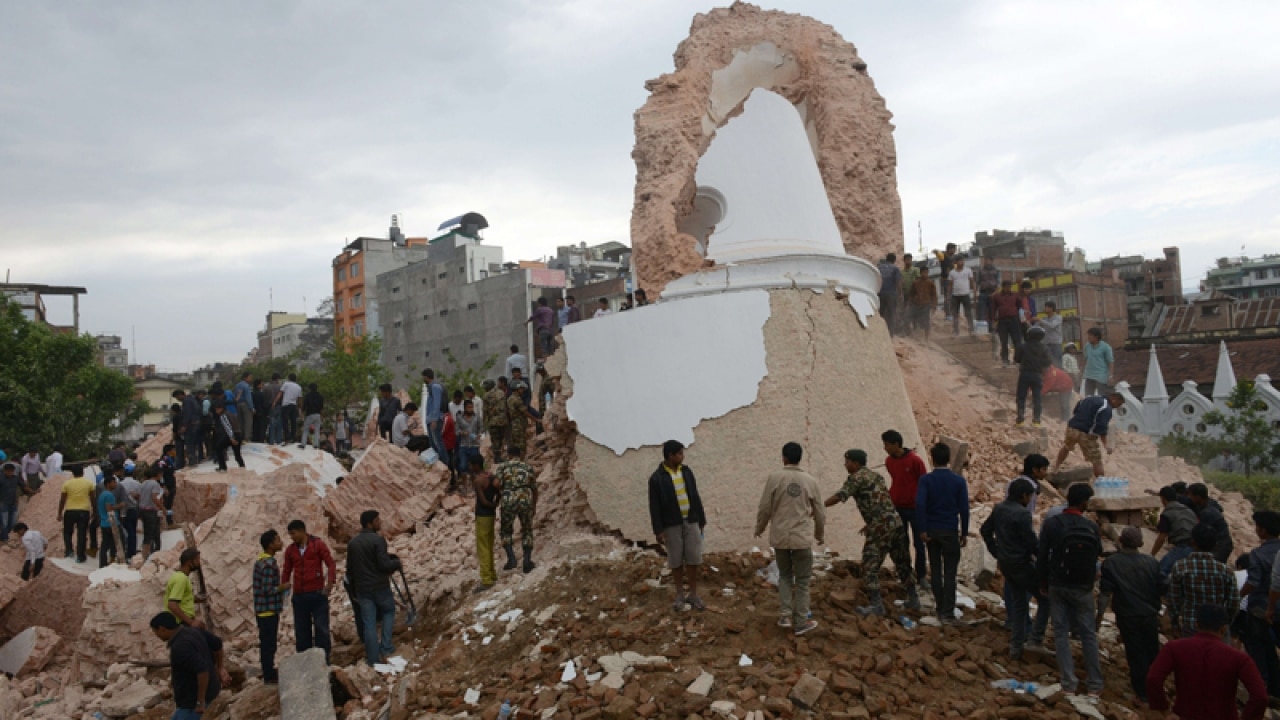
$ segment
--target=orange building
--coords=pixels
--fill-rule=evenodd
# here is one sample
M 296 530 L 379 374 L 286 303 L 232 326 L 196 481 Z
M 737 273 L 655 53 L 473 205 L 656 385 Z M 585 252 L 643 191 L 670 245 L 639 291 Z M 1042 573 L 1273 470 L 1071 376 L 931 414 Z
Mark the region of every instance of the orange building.
M 332 271 L 335 335 L 360 337 L 370 332 L 378 332 L 378 298 L 377 275 L 427 259 L 428 238 L 405 238 L 399 228 L 397 218 L 393 216 L 388 238 L 359 237 L 348 244 L 332 263 Z

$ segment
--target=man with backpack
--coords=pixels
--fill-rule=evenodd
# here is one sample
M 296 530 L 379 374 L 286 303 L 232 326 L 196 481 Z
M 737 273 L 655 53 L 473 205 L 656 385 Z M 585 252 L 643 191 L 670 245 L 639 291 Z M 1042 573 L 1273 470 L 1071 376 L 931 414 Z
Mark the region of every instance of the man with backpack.
M 1087 676 L 1086 684 L 1090 695 L 1099 696 L 1104 684 L 1100 664 L 1098 642 L 1095 623 L 1095 602 L 1093 592 L 1102 548 L 1098 525 L 1083 515 L 1093 494 L 1092 486 L 1079 482 L 1069 488 L 1067 494 L 1068 508 L 1061 514 L 1046 520 L 1042 529 L 1037 557 L 1040 561 L 1038 569 L 1041 592 L 1048 595 L 1051 603 L 1056 655 L 1064 692 L 1074 693 L 1078 686 L 1071 646 L 1071 631 L 1074 627 L 1079 633 Z

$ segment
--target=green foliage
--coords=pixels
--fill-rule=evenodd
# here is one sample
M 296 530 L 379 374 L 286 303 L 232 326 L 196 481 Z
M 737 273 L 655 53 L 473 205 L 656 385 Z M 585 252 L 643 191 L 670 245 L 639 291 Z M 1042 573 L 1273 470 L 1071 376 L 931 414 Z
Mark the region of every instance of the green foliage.
M 23 450 L 34 445 L 47 453 L 53 444 L 61 443 L 68 459 L 85 458 L 106 450 L 112 435 L 119 429 L 136 423 L 149 409 L 146 402 L 136 396 L 133 381 L 119 372 L 106 369 L 97 363 L 97 342 L 88 335 L 77 336 L 53 332 L 47 326 L 27 320 L 17 305 L 0 299 L 0 386 L 0 441 L 9 450 Z
M 334 337 L 331 346 L 321 354 L 322 368 L 316 381 L 326 400 L 326 407 L 338 410 L 370 401 L 380 384 L 391 381 L 390 371 L 380 363 L 381 339 L 375 335 L 356 337 L 343 335 Z M 304 380 L 301 373 L 298 381 Z
M 1221 453 L 1219 439 L 1190 435 L 1179 431 L 1162 437 L 1158 443 L 1158 455 L 1179 457 L 1196 466 L 1202 466 Z
M 1229 452 L 1243 463 L 1245 477 L 1251 476 L 1255 472 L 1266 472 L 1276 468 L 1280 461 L 1280 430 L 1273 428 L 1264 415 L 1266 408 L 1259 396 L 1254 382 L 1246 380 L 1238 383 L 1227 400 L 1228 412 L 1212 411 L 1205 415 L 1204 422 L 1211 427 L 1222 427 L 1223 435 L 1217 441 L 1219 450 Z
M 437 370 L 437 379 L 444 387 L 447 398 L 451 397 L 453 392 L 462 390 L 469 385 L 479 394 L 484 395 L 481 385 L 486 378 L 489 372 L 496 364 L 499 358 L 497 354 L 492 355 L 478 368 L 463 367 L 452 352 L 445 351 L 446 359 L 451 367 L 450 371 L 442 375 L 442 370 Z
M 1256 474 L 1249 476 L 1243 474 L 1207 469 L 1202 469 L 1202 473 L 1206 481 L 1224 491 L 1234 491 L 1239 492 L 1254 505 L 1255 510 L 1267 510 L 1280 511 L 1280 476 Z

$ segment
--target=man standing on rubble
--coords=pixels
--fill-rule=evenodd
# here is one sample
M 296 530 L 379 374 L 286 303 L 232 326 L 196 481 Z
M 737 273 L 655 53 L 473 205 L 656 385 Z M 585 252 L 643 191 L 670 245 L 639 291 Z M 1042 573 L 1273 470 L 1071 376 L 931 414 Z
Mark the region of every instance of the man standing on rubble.
M 321 447 L 322 417 L 324 406 L 324 396 L 319 392 L 317 383 L 310 383 L 302 401 L 303 405 L 304 421 L 301 441 L 299 447 L 304 449 L 308 444 L 309 440 L 314 440 L 314 447 Z
M 278 643 L 279 618 L 283 610 L 284 596 L 289 586 L 281 582 L 280 571 L 275 556 L 283 547 L 283 542 L 277 531 L 269 529 L 260 536 L 260 544 L 262 551 L 255 562 L 253 573 L 253 598 L 259 637 L 259 652 L 264 684 L 278 684 L 278 675 L 275 659 Z
M 97 511 L 102 537 L 99 546 L 99 567 L 104 569 L 123 549 L 116 549 L 115 533 L 113 532 L 111 520 L 113 514 L 119 520 L 119 510 L 125 507 L 125 502 L 117 502 L 116 495 L 118 484 L 115 475 L 106 475 L 103 482 L 102 489 L 97 496 Z
M 1031 621 L 1029 613 L 1029 600 L 1034 592 L 1038 600 L 1037 623 L 1043 631 L 1040 620 L 1047 617 L 1048 606 L 1038 594 L 1039 585 L 1036 564 L 1038 540 L 1034 531 L 1029 506 L 1036 494 L 1031 479 L 1019 477 L 1010 484 L 1005 502 L 998 504 L 979 530 L 988 551 L 997 559 L 999 568 L 1006 581 L 1006 614 L 1010 631 L 1010 659 L 1016 662 L 1022 658 Z
M 270 382 L 263 387 L 264 407 L 268 408 L 266 439 L 267 443 L 273 445 L 280 444 L 283 439 L 282 416 L 282 408 L 278 402 L 282 384 L 279 373 L 274 373 Z
M 673 607 L 679 612 L 686 603 L 697 610 L 706 610 L 705 604 L 697 594 L 698 575 L 702 559 L 702 542 L 706 519 L 693 471 L 683 464 L 685 445 L 675 440 L 667 440 L 663 446 L 663 461 L 649 478 L 648 485 L 649 513 L 656 542 L 665 548 L 675 584 L 676 594 Z
M 362 639 L 366 652 L 366 660 L 370 666 L 382 662 L 394 652 L 393 633 L 396 605 L 390 582 L 390 576 L 401 569 L 401 561 L 395 556 L 389 554 L 386 539 L 380 535 L 381 523 L 377 510 L 366 510 L 360 515 L 361 530 L 347 545 L 347 573 L 361 618 Z M 381 634 L 377 627 L 381 624 Z
M 282 444 L 295 442 L 297 437 L 299 412 L 298 402 L 303 394 L 302 388 L 297 382 L 296 374 L 290 373 L 286 382 L 282 384 L 277 400 L 281 408 L 283 432 Z
M 239 381 L 233 388 L 233 399 L 239 425 L 236 429 L 245 442 L 252 442 L 253 435 L 255 411 L 261 411 L 261 408 L 255 408 L 253 401 L 253 377 L 251 372 L 243 372 Z
M 379 436 L 388 441 L 392 441 L 392 426 L 397 416 L 402 410 L 400 399 L 392 395 L 392 386 L 388 383 L 384 383 L 379 388 L 378 413 L 377 417 Z
M 494 463 L 502 462 L 502 449 L 507 443 L 509 422 L 507 404 L 507 381 L 505 377 L 499 377 L 495 386 L 492 381 L 486 380 L 485 385 L 486 393 L 483 399 L 483 405 L 487 409 L 484 416 L 485 426 L 490 438 L 490 446 Z
M 66 480 L 62 486 L 58 509 L 57 518 L 63 527 L 64 557 L 72 557 L 73 547 L 77 563 L 84 563 L 87 559 L 87 542 L 88 528 L 96 498 L 96 490 L 94 481 L 84 477 L 84 466 L 78 463 L 71 466 L 72 477 Z M 75 544 L 71 544 L 74 530 Z
M 1207 604 L 1214 604 L 1222 607 L 1230 620 L 1234 618 L 1240 607 L 1240 594 L 1234 572 L 1225 564 L 1216 560 L 1212 553 L 1217 535 L 1211 527 L 1201 524 L 1192 531 L 1192 538 L 1195 551 L 1173 565 L 1169 578 L 1168 601 L 1171 620 L 1176 633 L 1181 637 L 1189 637 L 1197 633 L 1196 618 L 1196 609 Z
M 178 625 L 173 616 L 165 611 L 151 618 L 150 624 L 153 634 L 169 646 L 172 690 L 176 710 L 170 720 L 199 720 L 219 693 L 222 686 L 231 684 L 231 678 L 225 667 L 225 655 L 221 639 L 201 628 Z
M 841 489 L 825 500 L 824 506 L 829 507 L 853 498 L 864 521 L 863 535 L 865 539 L 861 562 L 865 589 L 870 601 L 868 606 L 855 608 L 858 613 L 864 615 L 884 615 L 886 611 L 880 591 L 880 570 L 887 555 L 891 557 L 900 582 L 907 591 L 905 607 L 912 610 L 920 609 L 908 543 L 902 528 L 902 520 L 892 502 L 883 478 L 878 474 L 866 468 L 867 453 L 860 449 L 852 449 L 845 452 L 844 463 L 848 476 Z
M 1068 507 L 1063 513 L 1045 521 L 1042 529 L 1038 553 L 1039 566 L 1038 571 L 1042 594 L 1048 594 L 1051 603 L 1056 655 L 1064 692 L 1075 693 L 1078 684 L 1071 647 L 1072 629 L 1079 634 L 1087 676 L 1086 684 L 1090 695 L 1099 696 L 1104 685 L 1100 664 L 1098 643 L 1095 622 L 1096 610 L 1093 590 L 1098 571 L 1097 561 L 1101 553 L 1101 541 L 1098 526 L 1084 515 L 1093 492 L 1092 486 L 1078 482 L 1069 488 L 1067 494 Z
M 291 602 L 295 617 L 296 652 L 302 652 L 313 647 L 323 648 L 328 663 L 331 648 L 329 607 L 328 599 L 336 579 L 336 564 L 328 546 L 319 538 L 308 535 L 304 521 L 294 520 L 289 523 L 287 530 L 293 542 L 286 550 L 282 582 L 292 583 L 293 595 Z
M 1160 649 L 1159 634 L 1159 618 L 1165 586 L 1158 563 L 1152 556 L 1141 552 L 1143 541 L 1142 531 L 1136 527 L 1124 527 L 1118 542 L 1120 551 L 1108 557 L 1101 565 L 1097 622 L 1099 628 L 1109 600 L 1113 610 L 1128 664 L 1132 689 L 1140 701 L 1147 702 L 1146 676 Z
M 447 411 L 444 387 L 437 381 L 433 369 L 427 368 L 422 371 L 423 384 L 422 401 L 425 406 L 424 411 L 424 423 L 432 446 L 443 463 L 448 466 L 452 467 L 449 453 L 443 441 L 442 432 L 444 415 Z
M 1198 524 L 1212 529 L 1215 539 L 1212 551 L 1215 560 L 1221 563 L 1227 563 L 1233 551 L 1234 547 L 1229 528 L 1223 516 L 1222 507 L 1219 503 L 1209 498 L 1207 485 L 1203 483 L 1195 483 L 1187 487 L 1192 506 L 1198 517 Z
M 950 470 L 951 448 L 944 443 L 937 443 L 930 450 L 931 459 L 935 469 L 919 479 L 915 505 L 920 536 L 926 546 L 931 574 L 931 583 L 939 620 L 944 626 L 958 623 L 955 617 L 956 579 L 962 548 L 966 545 L 969 528 L 969 498 L 965 478 Z
M 534 532 L 533 523 L 538 497 L 535 470 L 523 461 L 524 446 L 513 444 L 507 448 L 509 460 L 495 467 L 494 476 L 501 492 L 500 541 L 508 558 L 503 570 L 514 570 L 517 566 L 517 559 L 513 550 L 515 520 L 520 520 L 523 555 L 523 573 L 529 573 L 536 567 L 531 558 L 534 545 Z
M 178 468 L 197 465 L 203 460 L 203 445 L 201 431 L 202 412 L 201 405 L 195 394 L 188 395 L 182 390 L 175 390 L 171 395 L 181 403 L 181 426 L 175 429 L 174 438 L 174 443 L 184 443 L 186 448 L 185 461 Z
M 816 628 L 819 623 L 809 617 L 810 603 L 809 585 L 812 576 L 813 544 L 823 545 L 825 535 L 825 512 L 817 480 L 798 466 L 804 453 L 799 443 L 787 442 L 782 449 L 784 467 L 771 473 L 766 482 L 758 507 L 754 536 L 759 537 L 770 527 L 769 541 L 774 550 L 779 576 L 780 615 L 778 625 L 784 628 L 792 628 L 798 637 Z
M 882 444 L 886 453 L 885 466 L 891 480 L 889 495 L 902 522 L 902 530 L 909 546 L 914 545 L 916 586 L 928 588 L 928 566 L 925 546 L 919 535 L 915 506 L 919 478 L 929 472 L 921 457 L 913 450 L 904 447 L 904 439 L 898 431 L 891 429 L 882 433 Z

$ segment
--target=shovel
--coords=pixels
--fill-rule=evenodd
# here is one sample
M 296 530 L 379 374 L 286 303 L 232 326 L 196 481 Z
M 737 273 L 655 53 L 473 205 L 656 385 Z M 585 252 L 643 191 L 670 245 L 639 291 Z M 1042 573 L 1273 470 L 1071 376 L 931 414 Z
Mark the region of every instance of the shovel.
M 394 574 L 391 578 L 391 583 L 393 590 L 402 606 L 407 606 L 408 610 L 406 620 L 407 624 L 410 626 L 414 625 L 417 619 L 417 612 L 407 579 L 402 568 L 398 572 L 400 578 L 398 583 Z

